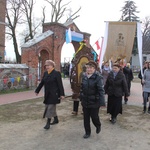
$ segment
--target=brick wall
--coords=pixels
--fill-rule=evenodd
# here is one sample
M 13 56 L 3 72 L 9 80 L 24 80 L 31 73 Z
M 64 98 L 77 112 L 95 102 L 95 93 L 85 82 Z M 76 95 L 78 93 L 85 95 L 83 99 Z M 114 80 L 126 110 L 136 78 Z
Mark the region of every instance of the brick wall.
M 5 16 L 6 4 L 6 0 L 0 0 L 0 22 L 1 22 L 0 24 L 0 56 L 2 57 L 1 61 L 4 61 L 4 57 L 5 43 L 5 25 L 3 24 L 1 24 L 2 23 L 6 22 L 5 21 Z
M 0 91 L 7 90 L 18 89 L 22 89 L 35 86 L 34 81 L 35 83 L 35 77 L 33 72 L 31 77 L 31 73 L 29 76 L 29 69 L 26 65 L 12 64 L 0 64 Z M 21 66 L 23 67 L 20 67 Z
M 44 64 L 45 60 L 49 59 L 53 60 L 56 64 L 56 65 L 55 69 L 60 71 L 61 69 L 61 53 L 62 47 L 65 41 L 65 37 L 66 29 L 68 29 L 69 28 L 63 25 L 64 24 L 56 23 L 46 23 L 44 24 L 43 25 L 43 33 L 44 33 L 49 30 L 50 30 L 54 33 L 50 35 L 50 36 L 35 44 L 29 47 L 22 47 L 22 63 L 26 63 L 29 67 L 30 68 L 34 69 L 37 73 L 37 77 L 39 77 L 39 72 L 41 72 L 40 75 L 40 77 L 42 77 L 44 70 Z M 75 50 L 79 50 L 78 49 L 80 45 L 79 42 L 72 42 L 72 43 L 74 46 Z M 90 35 L 90 34 L 81 32 L 84 36 L 84 39 L 88 39 L 89 41 Z M 78 28 L 77 27 L 77 32 L 80 32 Z M 71 25 L 70 27 L 72 27 Z M 38 65 L 39 64 L 41 65 Z
M 44 70 L 44 64 L 45 60 L 49 59 L 53 60 L 56 64 L 56 70 L 59 70 L 60 72 L 60 66 L 61 54 L 61 50 L 63 45 L 65 41 L 65 35 L 66 27 L 60 24 L 56 23 L 52 24 L 47 24 L 43 26 L 43 32 L 50 30 L 54 32 L 54 34 L 37 43 L 32 46 L 28 47 L 23 47 L 22 50 L 22 58 L 21 63 L 23 63 L 27 64 L 30 68 L 34 68 L 34 69 L 38 70 L 38 64 L 40 61 L 41 65 L 41 75 L 43 74 Z M 40 59 L 39 57 L 40 55 Z
M 43 32 L 48 31 L 46 30 L 50 30 L 54 32 L 53 36 L 51 37 L 53 42 L 51 46 L 51 48 L 52 58 L 51 58 L 56 64 L 56 69 L 59 70 L 60 70 L 60 68 L 61 52 L 62 47 L 65 41 L 65 34 L 67 27 L 64 26 L 64 25 L 57 23 L 46 23 L 44 24 L 43 25 Z

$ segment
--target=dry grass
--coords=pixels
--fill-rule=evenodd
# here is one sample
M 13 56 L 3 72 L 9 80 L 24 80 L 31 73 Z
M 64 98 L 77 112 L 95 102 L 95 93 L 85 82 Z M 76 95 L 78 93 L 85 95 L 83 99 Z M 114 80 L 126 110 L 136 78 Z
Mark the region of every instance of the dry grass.
M 28 100 L 20 102 L 17 102 L 12 104 L 8 104 L 0 106 L 0 122 L 3 123 L 13 122 L 13 123 L 22 121 L 27 120 L 36 120 L 43 117 L 42 116 L 44 111 L 44 106 L 42 102 L 43 100 L 42 98 L 38 98 L 36 99 Z M 123 115 L 120 115 L 118 118 L 120 126 L 122 126 L 122 128 L 130 129 L 134 129 L 136 130 L 141 127 L 142 124 L 146 126 L 145 130 L 150 131 L 150 127 L 145 125 L 149 122 L 150 114 L 142 114 L 142 108 L 140 107 L 127 105 L 123 105 Z M 63 102 L 59 105 L 57 105 L 57 109 L 59 112 L 59 118 L 60 118 L 62 122 L 64 122 L 69 119 L 77 120 L 81 120 L 83 119 L 82 115 L 78 115 L 78 116 L 75 117 L 71 115 L 72 107 L 73 102 L 72 102 L 70 97 L 63 100 Z M 109 116 L 108 115 L 106 112 L 106 107 L 102 108 L 101 107 L 100 114 L 101 120 L 106 121 L 108 121 Z M 79 114 L 81 113 L 81 108 L 80 106 Z
M 0 122 L 15 122 L 22 121 L 28 119 L 38 119 L 42 112 L 43 112 L 42 99 L 43 98 L 39 98 L 39 99 L 28 100 L 20 102 L 12 103 L 13 104 L 8 104 L 0 106 Z

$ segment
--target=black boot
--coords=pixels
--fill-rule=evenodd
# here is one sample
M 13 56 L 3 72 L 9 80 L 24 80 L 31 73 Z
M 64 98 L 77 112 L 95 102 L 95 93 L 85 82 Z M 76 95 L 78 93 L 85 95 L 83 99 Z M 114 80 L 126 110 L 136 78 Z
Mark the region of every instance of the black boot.
M 56 116 L 55 115 L 54 120 L 51 124 L 52 125 L 59 123 L 58 117 Z
M 101 130 L 101 126 L 98 126 L 96 129 L 96 133 L 99 134 Z
M 51 119 L 49 117 L 47 120 L 46 126 L 45 124 L 44 129 L 49 129 L 50 127 L 50 123 Z
M 143 113 L 146 113 L 146 106 L 144 106 L 143 109 Z
M 126 96 L 124 99 L 124 103 L 127 104 L 128 98 Z
M 150 107 L 149 105 L 148 112 L 150 115 Z

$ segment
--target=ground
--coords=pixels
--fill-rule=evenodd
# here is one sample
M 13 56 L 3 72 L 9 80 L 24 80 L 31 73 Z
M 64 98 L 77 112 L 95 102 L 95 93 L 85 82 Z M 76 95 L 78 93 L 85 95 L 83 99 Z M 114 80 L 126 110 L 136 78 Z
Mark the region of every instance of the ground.
M 113 125 L 109 122 L 109 116 L 106 112 L 106 108 L 101 108 L 100 112 L 100 116 L 102 125 L 102 129 L 100 134 L 96 134 L 96 130 L 92 123 L 91 124 L 92 131 L 90 139 L 83 139 L 84 130 L 83 123 L 83 117 L 81 113 L 81 107 L 78 115 L 76 116 L 71 115 L 73 101 L 72 103 L 71 98 L 68 98 L 62 101 L 62 103 L 58 105 L 57 109 L 59 118 L 59 124 L 51 126 L 50 130 L 44 130 L 43 127 L 47 121 L 41 117 L 44 110 L 44 106 L 42 102 L 42 98 L 37 99 L 29 100 L 0 106 L 0 150 L 149 150 L 150 146 L 150 123 L 149 125 L 150 118 L 150 114 L 142 114 L 142 107 L 135 106 L 123 105 L 123 114 L 118 116 L 117 124 Z

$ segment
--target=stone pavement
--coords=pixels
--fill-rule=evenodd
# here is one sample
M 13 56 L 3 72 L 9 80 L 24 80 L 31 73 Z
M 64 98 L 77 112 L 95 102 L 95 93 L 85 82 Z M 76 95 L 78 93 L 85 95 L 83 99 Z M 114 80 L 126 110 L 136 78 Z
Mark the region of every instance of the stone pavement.
M 19 101 L 28 100 L 36 98 L 43 97 L 43 90 L 41 90 L 38 96 L 35 95 L 34 90 L 30 90 L 32 91 L 27 91 L 23 92 L 13 93 L 0 95 L 0 105 L 2 105 L 10 103 L 18 102 Z M 131 105 L 142 106 L 143 101 L 142 98 L 142 88 L 140 83 L 138 83 L 132 82 L 131 89 L 131 96 L 129 98 L 128 105 Z M 63 79 L 63 83 L 65 91 L 65 95 L 68 96 L 72 95 L 72 91 L 70 87 L 70 83 L 68 78 L 64 78 L 66 79 Z

